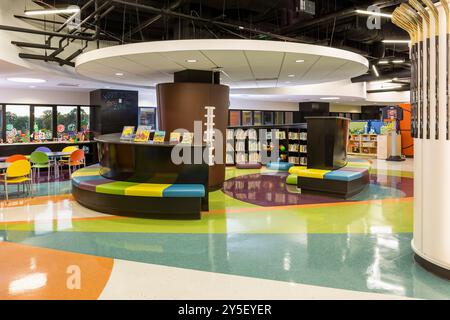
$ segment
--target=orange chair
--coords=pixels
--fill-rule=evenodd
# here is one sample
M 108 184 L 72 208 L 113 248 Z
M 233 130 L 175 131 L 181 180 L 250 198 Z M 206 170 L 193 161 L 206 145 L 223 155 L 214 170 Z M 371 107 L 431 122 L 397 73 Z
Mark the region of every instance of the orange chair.
M 16 154 L 16 155 L 9 156 L 5 161 L 5 162 L 10 163 L 12 163 L 19 160 L 28 160 L 25 156 L 20 154 Z
M 70 176 L 72 172 L 72 168 L 75 167 L 85 166 L 85 154 L 83 150 L 79 149 L 78 149 L 73 152 L 72 152 L 68 161 L 62 160 L 60 160 L 59 164 L 62 168 L 64 165 L 68 165 L 69 169 Z

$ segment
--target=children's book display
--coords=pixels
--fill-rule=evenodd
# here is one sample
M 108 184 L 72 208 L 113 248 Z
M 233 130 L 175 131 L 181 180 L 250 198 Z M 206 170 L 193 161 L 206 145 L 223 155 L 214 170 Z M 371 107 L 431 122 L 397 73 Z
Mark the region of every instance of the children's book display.
M 164 131 L 155 131 L 154 134 L 153 138 L 153 142 L 158 143 L 163 143 L 165 139 L 166 132 Z
M 179 143 L 181 139 L 181 133 L 179 132 L 171 132 L 170 135 L 170 142 L 173 143 Z
M 193 142 L 193 133 L 191 132 L 184 132 L 183 134 L 181 143 L 186 144 L 192 144 Z
M 135 128 L 134 126 L 124 126 L 123 129 L 120 139 L 123 140 L 131 140 L 133 136 Z
M 134 142 L 147 142 L 150 136 L 151 126 L 139 126 L 136 133 L 135 137 Z

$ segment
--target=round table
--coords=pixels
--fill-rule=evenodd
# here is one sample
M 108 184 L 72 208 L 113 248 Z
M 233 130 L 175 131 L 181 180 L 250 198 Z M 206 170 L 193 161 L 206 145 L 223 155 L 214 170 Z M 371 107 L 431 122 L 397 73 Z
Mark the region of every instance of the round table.
M 55 152 L 46 152 L 45 154 L 49 157 L 50 161 L 53 161 L 54 167 L 54 172 L 55 178 L 58 178 L 59 176 L 58 162 L 57 159 L 66 156 L 70 156 L 71 154 L 71 152 L 64 152 L 59 151 Z

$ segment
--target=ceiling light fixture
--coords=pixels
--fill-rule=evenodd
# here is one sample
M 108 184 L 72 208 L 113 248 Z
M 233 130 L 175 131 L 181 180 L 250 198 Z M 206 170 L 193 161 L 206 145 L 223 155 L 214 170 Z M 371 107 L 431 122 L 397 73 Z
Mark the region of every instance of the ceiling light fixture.
M 392 18 L 392 14 L 388 14 L 379 12 L 363 10 L 358 10 L 360 9 L 354 11 L 359 14 L 373 16 L 377 16 L 389 18 Z
M 14 77 L 10 78 L 7 78 L 8 81 L 20 83 L 44 83 L 47 81 L 43 79 L 32 78 Z
M 195 59 L 187 59 L 186 62 L 189 63 L 195 63 L 198 61 Z
M 382 65 L 389 64 L 389 60 L 382 60 L 378 61 L 378 64 Z
M 118 72 L 114 74 L 117 76 L 123 76 L 124 74 L 125 73 Z
M 319 99 L 324 100 L 338 100 L 341 98 L 337 97 L 322 97 Z
M 78 13 L 80 12 L 80 8 L 74 7 L 68 7 L 70 8 L 58 9 L 38 10 L 26 10 L 25 9 L 24 14 L 28 16 L 39 15 L 58 14 L 63 14 L 67 13 L 71 14 L 74 13 Z
M 395 59 L 397 60 L 392 60 L 392 63 L 396 64 L 400 64 L 405 62 L 405 60 L 403 59 Z
M 409 44 L 410 42 L 410 40 L 394 39 L 386 39 L 381 41 L 384 43 L 401 44 Z
M 301 59 L 299 59 L 294 62 L 298 63 L 302 63 L 306 61 L 302 59 Z
M 372 70 L 373 70 L 376 77 L 379 77 L 379 73 L 375 65 L 372 65 Z
M 293 74 L 290 74 L 287 76 L 291 78 L 294 77 L 296 76 Z

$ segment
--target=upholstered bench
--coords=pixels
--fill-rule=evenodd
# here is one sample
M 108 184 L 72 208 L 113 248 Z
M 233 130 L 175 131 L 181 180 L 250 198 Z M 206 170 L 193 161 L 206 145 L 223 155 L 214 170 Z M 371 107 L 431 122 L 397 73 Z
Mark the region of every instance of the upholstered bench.
M 292 185 L 296 185 L 303 190 L 310 191 L 321 192 L 348 198 L 362 191 L 362 190 L 369 182 L 369 175 L 370 161 L 358 159 L 354 162 L 353 159 L 348 162 L 346 166 L 337 170 L 332 170 L 310 169 L 306 167 L 298 166 L 290 168 L 289 171 L 290 175 L 286 178 L 286 183 Z
M 97 165 L 76 170 L 72 175 L 72 192 L 77 201 L 87 207 L 98 211 L 116 214 L 138 213 L 145 214 L 160 215 L 165 218 L 169 216 L 183 216 L 190 215 L 191 217 L 200 218 L 200 210 L 208 210 L 208 194 L 203 184 L 171 184 L 141 183 L 126 181 L 117 181 L 106 178 L 100 175 L 100 167 Z
M 282 171 L 288 171 L 292 166 L 293 168 L 294 164 L 287 162 L 270 162 L 266 164 L 266 168 L 268 169 Z
M 237 169 L 260 169 L 262 167 L 261 163 L 255 162 L 251 162 L 247 163 L 237 163 L 236 166 Z

